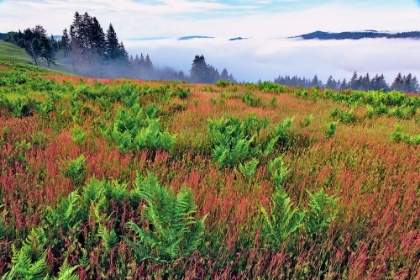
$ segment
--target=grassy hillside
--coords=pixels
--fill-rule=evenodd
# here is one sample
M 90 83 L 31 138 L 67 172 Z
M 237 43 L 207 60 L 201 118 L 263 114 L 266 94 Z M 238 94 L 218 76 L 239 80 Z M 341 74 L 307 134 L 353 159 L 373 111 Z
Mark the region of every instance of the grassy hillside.
M 0 39 L 0 63 L 11 66 L 15 68 L 13 65 L 31 64 L 32 65 L 34 64 L 32 59 L 26 52 L 24 48 L 21 48 L 11 43 L 6 42 Z M 51 68 L 56 71 L 69 72 L 69 66 L 58 63 L 54 64 L 56 65 L 51 65 Z M 40 59 L 38 62 L 41 67 L 47 68 L 47 64 L 44 60 Z M 36 72 L 40 71 L 44 72 L 47 70 L 41 70 L 37 68 Z
M 25 51 L 24 49 L 17 46 L 11 43 L 6 42 L 2 40 L 0 40 L 0 61 L 2 62 L 6 61 L 25 62 L 27 63 L 32 61 L 30 57 Z
M 13 62 L 0 62 L 0 200 L 0 274 L 11 279 L 28 277 L 44 279 L 45 275 L 68 278 L 72 274 L 81 279 L 142 279 L 146 277 L 172 279 L 418 279 L 420 267 L 420 153 L 419 98 L 401 93 L 366 92 L 292 88 L 269 83 L 200 85 L 171 82 L 150 82 L 122 79 L 114 80 L 81 78 Z

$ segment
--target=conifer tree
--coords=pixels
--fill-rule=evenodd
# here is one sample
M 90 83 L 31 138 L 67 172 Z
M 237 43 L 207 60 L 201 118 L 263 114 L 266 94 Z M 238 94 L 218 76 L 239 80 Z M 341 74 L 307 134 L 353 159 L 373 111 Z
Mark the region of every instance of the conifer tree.
M 139 61 L 139 66 L 142 67 L 144 65 L 145 61 L 143 54 L 141 52 L 141 55 Z
M 317 75 L 315 75 L 311 83 L 312 88 L 313 87 L 318 86 L 320 86 L 320 81 L 318 79 Z
M 229 76 L 228 72 L 226 68 L 224 68 L 220 76 L 220 80 L 225 80 L 225 81 L 229 80 Z
M 370 78 L 369 73 L 365 73 L 367 74 L 362 78 L 360 87 L 361 89 L 366 91 L 371 89 L 371 82 Z
M 398 73 L 398 74 L 394 80 L 394 81 L 391 86 L 391 90 L 402 91 L 403 91 L 404 78 L 402 77 L 401 73 Z
M 355 71 L 352 76 L 349 82 L 349 88 L 356 89 L 360 88 L 358 86 L 358 76 L 356 72 L 357 71 Z
M 193 61 L 192 66 L 190 72 L 191 77 L 191 81 L 195 83 L 204 83 L 208 81 L 209 73 L 209 68 L 207 64 L 203 55 L 199 56 L 200 55 L 196 55 Z
M 46 60 L 48 68 L 50 68 L 51 64 L 54 64 L 55 62 L 55 54 L 52 43 L 44 34 L 40 39 L 41 49 L 40 57 L 44 58 Z
M 54 58 L 54 54 L 52 46 L 51 41 L 47 38 L 46 31 L 41 25 L 37 25 L 34 29 L 29 29 L 24 30 L 23 40 L 23 44 L 28 55 L 30 55 L 36 65 L 38 65 L 38 59 L 41 57 L 47 60 L 48 66 L 53 62 Z
M 413 92 L 412 87 L 412 76 L 410 72 L 407 76 L 404 76 L 403 81 L 403 91 L 406 92 Z
M 340 89 L 342 90 L 346 90 L 348 87 L 346 79 L 344 78 L 341 83 L 340 85 Z
M 418 93 L 420 88 L 419 85 L 418 80 L 417 80 L 416 76 L 414 76 L 411 83 L 412 88 L 411 89 L 413 93 Z
M 336 84 L 331 75 L 330 75 L 327 81 L 326 86 L 326 87 L 331 89 L 335 89 L 335 84 Z
M 380 77 L 379 75 L 378 84 L 379 89 L 381 89 L 385 91 L 389 91 L 389 87 L 388 84 L 387 84 L 383 74 L 382 73 Z
M 93 43 L 93 47 L 98 55 L 100 55 L 102 58 L 105 57 L 106 51 L 106 43 L 105 34 L 102 28 L 102 27 L 96 18 L 97 17 L 93 17 L 91 24 L 90 32 L 91 36 L 91 42 Z
M 114 29 L 112 24 L 110 24 L 107 32 L 106 39 L 107 52 L 108 56 L 111 60 L 116 59 L 120 57 L 120 51 L 118 39 L 117 35 Z
M 144 63 L 144 67 L 148 72 L 148 70 L 152 70 L 153 69 L 153 65 L 150 58 L 148 54 L 147 53 Z

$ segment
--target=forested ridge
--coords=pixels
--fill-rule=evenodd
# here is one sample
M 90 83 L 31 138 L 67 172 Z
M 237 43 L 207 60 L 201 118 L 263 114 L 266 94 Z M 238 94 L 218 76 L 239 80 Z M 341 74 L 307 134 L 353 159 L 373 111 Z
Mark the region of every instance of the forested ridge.
M 315 75 L 313 79 L 302 78 L 295 76 L 292 77 L 288 76 L 281 76 L 281 75 L 274 79 L 274 82 L 279 84 L 297 87 L 309 88 L 317 86 L 323 88 L 327 88 L 335 90 L 345 90 L 349 89 L 366 91 L 373 90 L 381 90 L 385 92 L 394 91 L 392 90 L 410 93 L 418 93 L 420 88 L 417 78 L 410 73 L 406 75 L 398 73 L 391 85 L 388 84 L 383 74 L 377 74 L 371 78 L 369 74 L 359 75 L 355 71 L 348 82 L 345 78 L 342 80 L 335 80 L 331 75 L 325 84 Z
M 56 64 L 64 65 L 68 71 L 81 75 L 100 78 L 114 78 L 121 77 L 132 78 L 185 81 L 199 83 L 215 83 L 219 80 L 229 80 L 234 81 L 234 77 L 224 68 L 221 73 L 213 66 L 206 63 L 203 55 L 195 57 L 189 74 L 169 67 L 160 68 L 154 66 L 150 56 L 141 54 L 130 55 L 125 48 L 124 43 L 120 41 L 112 23 L 110 23 L 106 33 L 96 17 L 90 16 L 87 12 L 83 14 L 75 12 L 73 21 L 69 28 L 65 28 L 61 37 L 57 39 L 52 35 L 48 35 L 47 31 L 40 25 L 17 32 L 9 32 L 3 36 L 5 41 L 13 43 L 25 49 L 37 66 L 40 61 L 46 62 L 48 68 Z
M 295 36 L 289 38 L 301 38 L 307 40 L 315 39 L 324 40 L 344 40 L 346 39 L 357 40 L 369 38 L 379 38 L 396 39 L 407 38 L 412 39 L 416 39 L 420 38 L 420 31 L 401 32 L 395 33 L 383 32 L 379 32 L 375 30 L 368 30 L 364 31 L 357 32 L 359 31 L 348 32 L 350 31 L 336 33 L 330 32 L 316 31 L 311 33 Z

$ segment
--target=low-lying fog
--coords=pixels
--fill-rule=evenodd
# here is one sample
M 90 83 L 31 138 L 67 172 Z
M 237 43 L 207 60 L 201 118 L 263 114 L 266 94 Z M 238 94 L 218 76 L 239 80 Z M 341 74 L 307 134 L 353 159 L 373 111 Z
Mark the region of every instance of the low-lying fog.
M 204 55 L 206 62 L 217 68 L 221 72 L 225 67 L 239 81 L 246 81 L 255 82 L 259 80 L 272 80 L 280 75 L 298 76 L 312 79 L 315 74 L 325 83 L 331 74 L 335 80 L 346 78 L 348 81 L 354 71 L 364 75 L 369 72 L 370 76 L 383 73 L 389 85 L 400 71 L 404 76 L 410 72 L 420 79 L 420 40 L 404 39 L 372 39 L 333 41 L 290 39 L 270 39 L 254 38 L 243 40 L 231 41 L 227 38 L 215 38 L 213 39 L 203 39 L 181 40 L 171 39 L 149 40 L 123 40 L 126 48 L 131 55 L 149 54 L 154 65 L 160 67 L 170 67 L 188 74 L 195 55 Z

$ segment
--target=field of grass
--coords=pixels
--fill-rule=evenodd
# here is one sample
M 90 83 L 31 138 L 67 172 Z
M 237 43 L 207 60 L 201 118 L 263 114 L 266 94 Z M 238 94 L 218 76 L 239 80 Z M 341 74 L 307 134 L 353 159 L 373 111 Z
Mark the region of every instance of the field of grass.
M 27 63 L 32 61 L 29 55 L 27 55 L 27 54 L 23 48 L 20 48 L 15 45 L 11 43 L 6 42 L 2 40 L 0 40 L 0 62 L 1 60 L 4 64 L 5 61 L 26 62 Z
M 46 275 L 63 279 L 182 279 L 420 279 L 420 98 L 397 92 L 386 93 L 293 88 L 269 83 L 204 85 L 156 81 L 91 79 L 54 72 L 15 60 L 0 60 L 0 272 L 4 279 L 45 279 Z M 0 53 L 8 46 L 0 42 Z
M 0 63 L 4 66 L 2 67 L 9 66 L 13 63 L 34 64 L 32 59 L 26 52 L 24 48 L 21 48 L 11 43 L 5 42 L 4 40 L 0 40 Z M 68 66 L 58 63 L 54 63 L 56 64 L 51 65 L 51 68 L 57 71 L 65 71 L 69 72 Z M 42 58 L 38 62 L 40 66 L 47 67 L 47 63 Z

